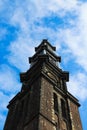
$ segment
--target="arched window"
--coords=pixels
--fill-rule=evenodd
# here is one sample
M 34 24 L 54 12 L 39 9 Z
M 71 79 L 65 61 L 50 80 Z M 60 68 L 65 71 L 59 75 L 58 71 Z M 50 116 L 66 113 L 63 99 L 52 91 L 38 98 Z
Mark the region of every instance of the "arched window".
M 64 100 L 62 98 L 61 100 L 61 105 L 62 117 L 65 118 L 66 118 L 66 105 Z
M 55 93 L 53 94 L 54 98 L 54 108 L 55 112 L 59 113 L 58 112 L 58 98 L 56 94 Z

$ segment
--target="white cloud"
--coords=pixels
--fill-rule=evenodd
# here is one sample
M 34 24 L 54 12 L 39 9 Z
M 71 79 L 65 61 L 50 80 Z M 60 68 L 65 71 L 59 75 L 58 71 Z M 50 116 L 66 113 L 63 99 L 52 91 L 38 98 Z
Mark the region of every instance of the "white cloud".
M 9 47 L 10 54 L 6 56 L 8 57 L 7 58 L 9 62 L 10 63 L 14 66 L 18 68 L 18 69 L 22 71 L 26 71 L 29 67 L 28 57 L 31 55 L 33 55 L 34 50 L 33 43 L 30 39 L 26 38 L 28 39 L 26 39 L 22 37 L 21 37 L 16 41 L 11 43 L 11 45 Z
M 76 62 L 86 71 L 87 71 L 87 65 L 86 61 L 87 57 L 87 35 L 86 37 L 87 29 L 87 5 L 86 3 L 82 4 L 79 6 L 77 7 L 79 8 L 75 8 L 76 13 L 78 14 L 76 18 L 72 19 L 72 16 L 71 18 L 73 25 L 72 27 L 68 27 L 66 26 L 65 30 L 64 28 L 62 29 L 61 27 L 60 32 L 60 42 L 65 44 L 68 48 L 72 54 L 75 58 Z
M 3 130 L 4 123 L 5 121 L 5 117 L 6 119 L 5 115 L 0 114 L 0 129 Z
M 68 84 L 68 89 L 73 95 L 77 97 L 81 100 L 83 101 L 87 99 L 87 85 L 86 80 L 87 82 L 87 76 L 83 73 L 78 73 L 75 75 L 71 75 L 70 80 Z
M 6 35 L 7 33 L 7 30 L 4 28 L 0 28 L 0 41 L 2 38 L 3 40 Z
M 1 68 L 0 75 L 1 75 L 0 78 L 0 90 L 5 92 L 9 92 L 12 93 L 13 92 L 14 93 L 18 91 L 20 87 L 19 88 L 20 85 L 18 81 L 17 76 L 15 72 L 15 71 L 12 70 L 9 66 L 5 65 L 1 65 L 0 68 Z
M 74 8 L 76 8 L 78 3 L 77 4 L 77 0 L 69 1 L 71 0 L 65 0 L 67 1 L 63 0 L 56 0 L 52 1 L 48 0 L 48 9 L 53 12 L 56 12 L 58 15 L 63 16 L 66 14 L 64 13 L 71 11 L 69 12 L 73 11 Z
M 6 107 L 13 96 L 13 94 L 7 95 L 0 91 L 0 103 L 1 101 L 0 108 L 0 112 L 6 111 L 8 109 Z
M 6 55 L 6 59 L 7 58 L 10 65 L 9 67 L 5 65 L 0 66 L 1 67 L 0 74 L 1 75 L 0 80 L 0 102 L 2 102 L 0 112 L 1 112 L 0 116 L 0 120 L 1 120 L 5 119 L 3 114 L 2 114 L 5 109 L 6 111 L 6 106 L 9 100 L 21 87 L 21 86 L 17 78 L 18 74 L 10 67 L 14 66 L 22 71 L 26 71 L 29 67 L 28 61 L 28 57 L 32 56 L 34 52 L 34 47 L 38 45 L 41 41 L 43 38 L 47 38 L 50 41 L 56 45 L 58 51 L 60 48 L 63 54 L 64 52 L 65 60 L 64 58 L 66 66 L 68 62 L 71 57 L 71 56 L 75 58 L 76 65 L 81 65 L 81 66 L 85 71 L 85 75 L 83 71 L 83 73 L 78 73 L 77 71 L 77 74 L 73 73 L 68 84 L 69 91 L 81 100 L 83 101 L 87 99 L 87 86 L 86 88 L 87 80 L 86 75 L 87 69 L 87 65 L 86 61 L 87 57 L 87 35 L 86 37 L 87 29 L 87 2 L 83 3 L 84 2 L 79 2 L 79 0 L 40 0 L 34 1 L 36 0 L 26 0 L 22 2 L 20 1 L 22 0 L 15 0 L 14 2 L 9 0 L 0 0 L 0 14 L 1 22 L 5 21 L 3 22 L 9 25 L 7 26 L 13 26 L 17 27 L 18 31 L 17 36 L 15 41 L 10 41 L 10 44 L 8 48 L 9 54 Z M 57 26 L 59 23 L 59 21 L 53 21 L 51 22 L 55 22 L 56 30 L 54 26 L 52 27 L 48 26 L 44 23 L 48 21 L 43 22 L 44 17 L 55 17 L 53 16 L 63 19 L 63 24 L 61 24 L 65 26 Z M 2 28 L 0 36 L 3 38 L 7 32 L 10 30 L 5 30 Z M 61 49 L 62 45 L 66 45 L 66 48 Z M 35 24 L 39 22 L 39 25 Z M 6 93 L 10 93 L 7 96 Z M 60 54 L 58 55 L 61 55 L 61 51 Z
M 64 1 L 66 0 L 41 0 L 43 1 L 39 0 L 35 1 L 34 0 L 30 1 L 32 0 L 28 1 L 27 0 L 27 4 L 26 8 L 29 9 L 29 8 L 33 10 L 31 12 L 35 14 L 35 15 L 32 15 L 34 18 L 39 17 L 49 16 L 51 13 L 57 13 L 57 14 L 62 16 L 62 14 L 64 14 L 68 11 L 72 11 L 74 7 L 75 8 L 76 8 L 78 3 L 77 0 L 70 1 L 68 0 Z M 36 14 L 35 13 L 36 11 Z
M 14 95 L 12 94 L 7 95 L 0 91 L 0 129 L 2 130 L 6 119 L 6 115 L 8 111 L 7 106 L 9 102 L 12 98 Z
M 16 93 L 21 89 L 21 85 L 18 80 L 17 77 L 16 72 L 8 66 L 4 64 L 2 65 L 0 65 L 0 76 L 1 74 L 0 79 L 0 128 L 3 129 L 2 126 L 3 128 L 6 117 L 7 110 L 6 106 L 7 106 L 9 102 Z
M 10 20 L 10 24 L 12 24 L 12 25 L 17 27 L 21 30 L 19 31 L 24 31 L 22 32 L 27 34 L 29 31 L 29 21 L 27 21 L 27 18 L 24 10 L 20 7 L 19 7 L 17 8 L 13 11 L 13 14 Z
M 14 11 L 13 10 L 13 15 L 10 20 L 10 24 L 11 24 L 15 26 L 19 26 L 20 30 L 18 37 L 15 41 L 11 43 L 9 49 L 11 53 L 10 54 L 8 57 L 9 62 L 18 68 L 22 70 L 26 70 L 28 67 L 28 62 L 27 57 L 33 54 L 32 47 L 34 48 L 36 44 L 34 43 L 41 40 L 42 38 L 48 36 L 46 37 L 52 40 L 56 45 L 58 49 L 60 49 L 62 44 L 64 44 L 68 47 L 67 52 L 65 48 L 65 53 L 67 53 L 67 56 L 71 54 L 73 54 L 71 56 L 75 58 L 75 62 L 80 65 L 86 72 L 87 70 L 87 65 L 86 61 L 87 57 L 87 39 L 86 35 L 87 25 L 87 16 L 86 18 L 87 10 L 87 3 L 82 3 L 76 0 L 71 1 L 67 0 L 66 1 L 66 2 L 63 0 L 60 1 L 58 0 L 50 1 L 49 0 L 45 1 L 47 2 L 38 0 L 37 2 L 32 0 L 33 1 L 30 1 L 26 0 L 24 4 L 22 2 L 22 4 L 21 8 L 19 2 L 16 1 L 16 7 Z M 61 28 L 56 28 L 56 32 L 54 29 L 54 28 L 47 27 L 43 27 L 42 21 L 41 23 L 40 26 L 37 26 L 34 22 L 39 20 L 40 21 L 41 21 L 43 20 L 40 18 L 52 16 L 52 13 L 55 13 L 56 17 L 62 17 L 68 15 L 68 13 L 72 16 L 68 16 L 67 23 L 64 28 L 60 27 Z M 68 61 L 67 57 L 65 57 L 65 58 L 66 60 L 66 65 Z M 70 25 L 68 28 L 67 24 L 71 24 Z M 73 17 L 74 15 L 74 19 Z

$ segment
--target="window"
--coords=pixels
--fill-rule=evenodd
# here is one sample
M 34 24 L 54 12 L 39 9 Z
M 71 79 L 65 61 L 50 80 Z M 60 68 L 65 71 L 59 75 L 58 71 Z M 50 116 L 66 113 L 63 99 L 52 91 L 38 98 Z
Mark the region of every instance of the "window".
M 62 117 L 66 118 L 66 105 L 64 100 L 62 98 L 61 101 L 61 105 Z
M 66 91 L 67 90 L 66 83 L 63 79 L 62 83 L 63 81 L 63 90 Z
M 54 92 L 54 109 L 57 113 L 58 111 L 58 98 L 56 94 Z
M 64 80 L 65 79 L 62 79 L 60 80 L 61 88 L 64 92 L 65 91 L 68 90 L 66 88 L 66 84 Z

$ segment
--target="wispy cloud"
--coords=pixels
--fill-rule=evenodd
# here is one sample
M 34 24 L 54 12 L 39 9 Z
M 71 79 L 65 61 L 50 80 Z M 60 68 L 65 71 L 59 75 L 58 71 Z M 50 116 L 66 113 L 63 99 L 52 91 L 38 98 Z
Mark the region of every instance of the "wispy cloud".
M 2 10 L 4 11 L 6 3 L 10 3 L 11 6 L 8 6 L 8 11 L 6 14 L 8 24 L 17 28 L 18 28 L 18 32 L 14 41 L 10 41 L 9 48 L 8 46 L 9 53 L 6 57 L 9 63 L 15 67 L 16 67 L 22 71 L 22 70 L 26 70 L 29 66 L 27 57 L 33 54 L 34 50 L 32 52 L 32 48 L 38 44 L 43 38 L 44 37 L 50 39 L 50 41 L 54 42 L 57 47 L 58 50 L 62 47 L 63 43 L 65 47 L 65 51 L 63 47 L 64 54 L 65 52 L 67 56 L 68 54 L 72 54 L 73 57 L 75 57 L 75 62 L 80 65 L 86 72 L 87 70 L 87 63 L 85 62 L 87 58 L 86 50 L 87 46 L 86 44 L 87 40 L 86 36 L 87 24 L 87 20 L 86 16 L 87 12 L 87 4 L 86 2 L 84 3 L 80 1 L 74 0 L 72 1 L 66 0 L 66 2 L 63 0 L 57 0 L 51 1 L 47 0 L 46 2 L 38 0 L 37 2 L 32 0 L 29 1 L 27 0 L 20 5 L 20 1 L 15 1 L 14 4 L 8 0 L 8 2 L 4 1 L 2 3 L 3 7 Z M 54 16 L 55 13 L 55 17 L 58 17 L 57 21 L 55 22 L 56 32 L 54 27 L 49 26 L 47 27 L 45 24 L 44 18 L 48 17 L 51 18 Z M 57 26 L 59 17 L 61 19 L 62 19 L 62 25 L 58 26 Z M 67 57 L 65 57 L 66 65 L 68 62 Z M 4 19 L 6 18 L 3 15 Z M 67 50 L 66 52 L 66 48 L 68 48 Z M 51 21 L 52 23 L 52 18 Z M 62 27 L 63 24 L 63 29 Z M 61 56 L 61 51 L 60 54 Z
M 15 95 L 11 93 L 12 94 L 7 95 L 4 93 L 0 91 L 0 103 L 1 101 L 0 108 L 0 129 L 2 130 L 6 119 L 7 112 L 7 108 L 6 108 L 8 104 L 9 100 L 11 100 L 11 98 Z
M 19 82 L 17 77 L 18 77 L 16 74 L 16 72 L 8 66 L 4 64 L 3 64 L 1 65 L 0 66 L 0 76 L 1 74 L 0 79 L 0 103 L 1 101 L 0 108 L 0 129 L 4 129 L 1 127 L 3 127 L 5 120 L 7 112 L 6 105 L 7 107 L 8 103 L 12 98 L 21 88 L 20 89 L 21 85 Z
M 87 99 L 87 85 L 85 84 L 87 84 L 86 80 L 87 82 L 87 77 L 84 73 L 80 73 L 80 72 L 74 75 L 71 75 L 70 80 L 70 82 L 68 84 L 68 88 L 71 93 L 75 96 L 79 98 L 79 99 L 83 101 Z
M 19 1 L 15 0 L 14 4 L 8 0 L 6 1 L 1 1 L 2 8 L 0 9 L 1 17 L 2 18 L 3 18 L 2 22 L 7 22 L 9 26 L 12 26 L 18 28 L 18 32 L 17 33 L 16 38 L 14 41 L 10 41 L 9 48 L 8 46 L 9 53 L 6 57 L 9 63 L 14 66 L 21 70 L 25 70 L 28 68 L 28 64 L 27 57 L 33 54 L 32 48 L 37 45 L 38 42 L 44 37 L 49 39 L 55 43 L 58 49 L 62 47 L 61 45 L 66 44 L 64 45 L 68 48 L 69 52 L 66 51 L 67 55 L 71 53 L 75 58 L 75 61 L 79 64 L 80 64 L 82 68 L 86 71 L 87 71 L 87 63 L 85 62 L 87 58 L 87 52 L 86 50 L 87 46 L 86 44 L 87 40 L 86 36 L 87 24 L 87 16 L 86 18 L 87 10 L 87 4 L 86 2 L 84 3 L 80 1 L 74 0 L 72 1 L 66 0 L 66 2 L 63 0 L 56 0 L 52 1 L 47 0 L 46 2 L 42 0 L 43 1 L 38 0 L 37 2 L 33 0 L 31 1 L 25 0 L 25 2 L 22 2 L 20 7 L 20 0 Z M 57 17 L 61 19 L 63 19 L 63 23 L 64 27 L 62 29 L 62 26 L 57 26 L 58 22 L 58 20 L 55 22 L 56 30 L 53 27 L 49 26 L 50 27 L 45 26 L 45 22 L 43 22 L 44 18 L 49 17 L 49 18 L 54 16 L 55 13 L 55 17 Z M 2 36 L 9 30 L 6 30 L 6 32 L 2 29 L 1 28 Z M 3 13 L 7 8 L 6 14 L 4 17 L 4 13 Z M 69 60 L 66 60 L 66 65 L 68 61 Z M 3 79 L 2 82 L 4 82 Z M 51 21 L 52 23 L 52 18 Z
M 0 41 L 2 38 L 3 40 L 6 34 L 7 34 L 7 30 L 4 28 L 0 28 Z
M 0 97 L 4 99 L 2 100 L 1 101 L 3 109 L 5 106 L 6 102 L 5 98 L 7 98 L 7 103 L 10 97 L 19 90 L 21 86 L 18 80 L 17 74 L 19 76 L 16 69 L 20 71 L 26 71 L 29 67 L 28 61 L 28 57 L 32 56 L 34 52 L 34 47 L 38 45 L 41 41 L 43 38 L 47 38 L 50 42 L 51 43 L 57 47 L 57 53 L 62 56 L 63 56 L 64 60 L 63 64 L 67 67 L 70 61 L 70 60 L 74 60 L 73 65 L 70 66 L 74 67 L 70 69 L 70 73 L 72 73 L 70 80 L 68 85 L 69 91 L 79 98 L 82 101 L 86 101 L 87 97 L 86 95 L 87 89 L 86 85 L 87 83 L 86 74 L 87 76 L 87 65 L 86 61 L 87 57 L 87 38 L 86 34 L 87 28 L 87 1 L 81 0 L 72 0 L 74 1 L 66 0 L 36 0 L 38 1 L 32 0 L 26 0 L 22 2 L 20 1 L 22 0 L 15 0 L 14 2 L 9 0 L 0 0 L 0 24 L 2 25 L 6 25 L 6 27 L 4 26 L 0 26 L 0 41 L 4 41 L 3 39 L 5 38 L 5 43 L 2 44 L 5 45 L 7 50 L 3 50 L 2 56 L 1 65 L 0 75 L 2 75 L 0 78 Z M 80 66 L 81 70 L 76 71 L 78 70 L 73 71 L 75 66 Z M 3 111 L 0 117 L 1 118 L 3 118 Z M 9 31 L 10 31 L 9 39 L 8 37 Z M 11 38 L 14 37 L 13 39 Z
M 0 114 L 0 129 L 3 130 L 3 128 L 5 121 L 6 115 Z
M 86 49 L 87 47 L 87 43 L 86 45 L 87 41 L 86 33 L 87 29 L 87 16 L 86 18 L 87 10 L 87 4 L 82 4 L 79 8 L 79 10 L 75 10 L 78 12 L 78 17 L 75 18 L 73 24 L 75 25 L 71 28 L 66 28 L 61 30 L 61 37 L 63 37 L 62 40 L 62 42 L 64 42 L 70 50 L 73 55 L 75 56 L 76 60 L 76 62 L 82 66 L 82 68 L 84 68 L 86 72 L 87 70 L 87 63 L 85 62 L 87 58 L 87 54 L 85 53 L 87 53 Z
M 0 80 L 0 90 L 5 91 L 3 92 L 8 92 L 12 93 L 13 91 L 13 93 L 17 92 L 18 89 L 19 91 L 19 86 L 18 77 L 17 79 L 18 75 L 17 77 L 15 71 L 10 68 L 10 67 L 5 65 L 1 65 L 0 68 L 1 69 L 0 74 L 1 75 Z
M 26 71 L 29 67 L 28 57 L 33 55 L 34 51 L 34 47 L 33 42 L 35 41 L 32 41 L 32 39 L 28 37 L 28 39 L 26 35 L 26 38 L 24 37 L 25 35 L 20 34 L 22 35 L 20 36 L 19 34 L 17 41 L 12 42 L 9 46 L 8 49 L 10 53 L 6 57 L 9 63 L 17 68 L 22 71 Z

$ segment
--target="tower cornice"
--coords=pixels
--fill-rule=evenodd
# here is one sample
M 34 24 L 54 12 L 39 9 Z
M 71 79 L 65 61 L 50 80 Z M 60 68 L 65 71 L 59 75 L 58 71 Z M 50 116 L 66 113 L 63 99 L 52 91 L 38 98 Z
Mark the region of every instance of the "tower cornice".
M 62 77 L 64 80 L 69 81 L 69 72 L 65 71 L 64 71 L 57 66 L 52 62 L 50 62 L 49 57 L 48 55 L 39 55 L 37 60 L 35 64 L 26 72 L 20 74 L 20 80 L 21 82 L 26 81 L 27 81 L 29 77 L 28 76 L 28 75 L 32 76 L 30 75 L 35 75 L 35 71 L 39 70 L 37 71 L 39 72 L 40 70 L 41 72 L 44 65 L 45 69 L 47 66 L 47 69 L 51 71 L 53 73 L 55 74 L 53 75 L 57 75 L 58 77 L 58 75 Z

